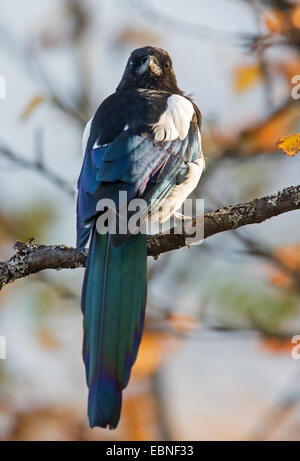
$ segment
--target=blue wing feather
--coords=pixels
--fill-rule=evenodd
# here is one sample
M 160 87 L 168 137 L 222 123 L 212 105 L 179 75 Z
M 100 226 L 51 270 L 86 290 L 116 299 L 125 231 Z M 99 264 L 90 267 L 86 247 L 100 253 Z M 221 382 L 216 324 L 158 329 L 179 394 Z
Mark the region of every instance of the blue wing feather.
M 172 185 L 180 183 L 184 178 L 188 169 L 186 164 L 198 158 L 201 148 L 199 144 L 198 129 L 197 124 L 191 123 L 189 133 L 184 140 L 178 139 L 156 144 L 146 137 L 142 135 L 133 134 L 130 130 L 124 131 L 116 137 L 114 141 L 108 145 L 96 147 L 85 153 L 85 157 L 78 183 L 77 226 L 77 246 L 81 250 L 89 238 L 90 228 L 86 226 L 96 217 L 96 203 L 102 198 L 111 198 L 117 205 L 119 191 L 127 191 L 129 200 L 138 197 L 145 198 L 150 205 L 152 199 L 161 200 L 172 190 Z

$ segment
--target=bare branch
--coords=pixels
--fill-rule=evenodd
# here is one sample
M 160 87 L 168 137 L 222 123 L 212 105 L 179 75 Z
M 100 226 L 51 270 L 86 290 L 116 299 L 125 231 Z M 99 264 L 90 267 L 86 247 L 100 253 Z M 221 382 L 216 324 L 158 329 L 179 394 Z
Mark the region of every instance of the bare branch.
M 268 245 L 256 242 L 247 236 L 243 235 L 237 231 L 234 234 L 245 246 L 248 254 L 257 257 L 263 258 L 267 261 L 272 265 L 276 267 L 289 277 L 293 283 L 293 288 L 300 292 L 300 276 L 299 271 L 295 268 L 290 267 L 288 264 L 281 260 L 271 248 L 268 248 Z
M 149 21 L 155 24 L 159 24 L 166 28 L 170 29 L 171 31 L 189 36 L 193 38 L 226 42 L 232 45 L 244 47 L 250 47 L 252 43 L 260 38 L 261 35 L 243 32 L 242 33 L 236 32 L 232 32 L 221 30 L 202 24 L 189 23 L 165 14 L 162 10 L 158 10 L 152 5 L 134 0 L 132 2 L 135 9 L 139 11 L 142 16 Z
M 74 199 L 75 193 L 75 189 L 61 177 L 57 176 L 54 172 L 49 170 L 40 159 L 36 159 L 35 161 L 31 161 L 22 157 L 14 152 L 8 147 L 4 145 L 0 145 L 0 153 L 10 161 L 13 162 L 23 168 L 30 169 L 39 173 L 43 176 L 49 181 L 61 189 Z
M 196 226 L 204 220 L 204 239 L 225 231 L 236 229 L 249 224 L 260 223 L 270 218 L 293 210 L 300 209 L 300 185 L 287 188 L 274 195 L 268 196 L 245 203 L 222 208 L 193 219 L 193 224 Z M 17 242 L 15 246 L 16 252 L 10 260 L 0 263 L 0 289 L 7 284 L 24 277 L 46 269 L 73 269 L 85 266 L 87 251 L 77 253 L 76 249 L 62 245 L 53 245 L 49 246 L 30 243 Z M 186 247 L 186 236 L 172 232 L 168 234 L 160 234 L 148 237 L 148 255 L 157 257 L 162 253 Z
M 15 245 L 16 252 L 9 261 L 0 263 L 0 289 L 5 285 L 18 279 L 41 271 L 45 269 L 54 269 L 58 270 L 63 269 L 73 269 L 85 266 L 87 252 L 84 251 L 78 254 L 74 248 L 63 245 L 52 245 L 48 246 L 44 245 L 39 245 L 32 243 L 17 242 Z
M 240 204 L 227 207 L 223 207 L 213 212 L 204 214 L 204 239 L 221 232 L 235 229 L 250 224 L 260 223 L 270 218 L 289 211 L 300 209 L 300 186 L 292 186 L 281 191 L 276 194 Z M 148 238 L 149 255 L 157 256 L 162 253 L 186 246 L 186 239 L 184 235 L 168 234 L 161 234 Z M 198 218 L 194 218 L 193 223 L 196 227 Z

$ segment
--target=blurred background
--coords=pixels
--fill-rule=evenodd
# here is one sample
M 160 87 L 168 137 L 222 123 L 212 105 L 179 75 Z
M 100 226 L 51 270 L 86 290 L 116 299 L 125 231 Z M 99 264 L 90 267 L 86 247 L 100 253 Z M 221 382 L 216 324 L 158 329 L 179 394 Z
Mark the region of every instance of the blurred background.
M 113 92 L 118 84 L 130 52 L 137 47 L 152 44 L 167 49 L 172 56 L 180 88 L 193 96 L 203 115 L 203 144 L 208 167 L 194 195 L 205 199 L 205 211 L 274 193 L 285 187 L 299 184 L 300 156 L 287 157 L 274 146 L 279 137 L 299 131 L 300 102 L 291 97 L 292 77 L 300 74 L 300 5 L 294 0 L 163 0 L 29 0 L 0 0 L 0 75 L 6 79 L 6 99 L 0 102 L 0 261 L 12 256 L 14 241 L 34 238 L 37 243 L 75 245 L 75 187 L 82 163 L 81 138 L 84 126 L 103 99 Z M 17 281 L 0 292 L 0 334 L 6 337 L 7 359 L 0 361 L 0 440 L 300 440 L 300 362 L 291 358 L 291 337 L 300 333 L 300 212 L 292 212 L 262 223 L 208 238 L 201 246 L 174 251 L 161 256 L 158 261 L 149 260 L 149 290 L 146 330 L 130 384 L 126 390 L 121 422 L 116 431 L 89 429 L 86 414 L 87 392 L 81 355 L 82 329 L 80 294 L 83 270 L 48 271 Z

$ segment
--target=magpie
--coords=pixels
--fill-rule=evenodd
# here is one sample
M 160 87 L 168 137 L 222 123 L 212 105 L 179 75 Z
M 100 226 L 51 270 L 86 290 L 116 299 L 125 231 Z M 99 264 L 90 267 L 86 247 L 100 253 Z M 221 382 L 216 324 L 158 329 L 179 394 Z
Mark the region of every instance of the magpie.
M 84 160 L 78 182 L 77 217 L 77 248 L 79 252 L 90 242 L 82 290 L 83 330 L 83 354 L 89 391 L 88 400 L 88 412 L 90 427 L 96 426 L 114 428 L 119 424 L 122 401 L 122 391 L 128 384 L 132 367 L 136 359 L 143 330 L 147 293 L 146 272 L 147 246 L 145 233 L 127 233 L 123 235 L 99 232 L 97 221 L 101 213 L 97 205 L 103 199 L 112 200 L 118 210 L 120 192 L 126 192 L 127 203 L 136 198 L 143 199 L 151 212 L 157 210 L 156 217 L 159 222 L 164 222 L 174 214 L 197 185 L 204 168 L 204 159 L 201 147 L 201 113 L 193 100 L 179 89 L 171 59 L 168 53 L 160 48 L 146 46 L 131 53 L 121 80 L 115 92 L 102 102 L 92 119 L 88 122 L 83 135 L 83 148 Z

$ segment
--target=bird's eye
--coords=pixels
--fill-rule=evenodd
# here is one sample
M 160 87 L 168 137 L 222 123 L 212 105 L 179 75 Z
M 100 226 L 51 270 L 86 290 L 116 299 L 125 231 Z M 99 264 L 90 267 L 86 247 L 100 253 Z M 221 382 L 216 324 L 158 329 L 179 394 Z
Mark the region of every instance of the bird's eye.
M 164 67 L 166 69 L 164 70 L 169 70 L 171 66 L 169 62 L 167 62 Z
M 141 64 L 143 64 L 147 62 L 148 58 L 147 56 L 143 57 L 141 60 Z

